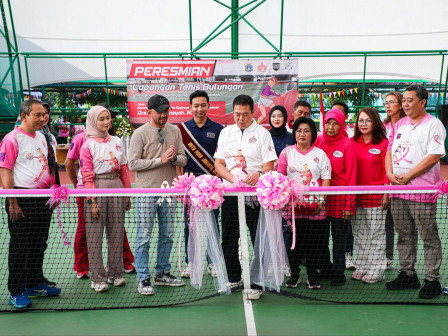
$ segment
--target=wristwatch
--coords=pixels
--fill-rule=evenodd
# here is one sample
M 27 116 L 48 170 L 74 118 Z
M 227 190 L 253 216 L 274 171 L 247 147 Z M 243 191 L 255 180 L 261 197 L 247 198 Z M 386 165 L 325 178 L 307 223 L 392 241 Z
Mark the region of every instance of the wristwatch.
M 170 161 L 174 163 L 175 161 L 176 163 L 178 156 L 177 158 L 177 154 L 174 158 L 174 160 Z

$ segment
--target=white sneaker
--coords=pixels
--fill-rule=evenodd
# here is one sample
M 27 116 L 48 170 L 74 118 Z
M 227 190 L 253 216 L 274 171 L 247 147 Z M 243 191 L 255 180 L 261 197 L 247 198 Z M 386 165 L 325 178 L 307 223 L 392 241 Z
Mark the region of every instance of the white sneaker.
M 356 265 L 353 263 L 352 258 L 352 253 L 348 252 L 345 255 L 346 269 L 349 270 L 354 270 L 356 269 Z
M 91 288 L 95 290 L 95 292 L 107 292 L 109 288 L 106 282 L 97 282 L 91 281 Z
M 285 264 L 284 267 L 284 276 L 289 277 L 291 276 L 290 269 L 289 265 L 287 264 Z
M 117 279 L 110 278 L 106 281 L 110 284 L 112 284 L 116 287 L 118 287 L 125 286 L 126 282 L 124 278 L 122 277 L 120 278 L 115 278 Z
M 152 286 L 151 285 L 150 279 L 149 278 L 142 281 L 139 281 L 138 286 L 138 290 L 140 294 L 145 295 L 152 295 L 154 294 L 154 290 Z
M 188 264 L 187 267 L 182 271 L 181 276 L 183 278 L 190 278 L 190 267 Z
M 213 277 L 217 277 L 216 272 L 216 270 L 214 264 L 209 264 L 208 267 L 208 274 L 212 276 Z
M 256 289 L 248 289 L 250 290 L 245 290 L 244 293 L 245 293 L 248 300 L 256 300 L 260 299 L 260 298 L 262 294 L 262 290 Z
M 393 260 L 387 259 L 386 268 L 386 270 L 392 270 L 393 268 Z

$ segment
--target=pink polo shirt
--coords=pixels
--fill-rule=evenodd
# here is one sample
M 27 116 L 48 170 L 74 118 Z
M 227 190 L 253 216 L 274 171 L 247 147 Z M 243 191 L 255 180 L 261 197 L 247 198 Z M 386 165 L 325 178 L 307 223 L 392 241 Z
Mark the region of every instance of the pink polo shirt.
M 441 121 L 427 113 L 424 118 L 414 125 L 409 117 L 405 117 L 399 120 L 395 125 L 390 135 L 388 150 L 391 151 L 393 173 L 400 175 L 407 173 L 414 168 L 424 159 L 431 154 L 440 155 L 442 158 L 445 154 L 445 148 L 444 144 L 446 136 L 446 131 Z M 427 172 L 409 181 L 407 185 L 436 185 L 440 180 L 440 163 L 438 162 Z M 437 201 L 437 194 L 412 194 L 404 195 L 395 195 L 390 197 L 398 197 L 407 199 L 412 201 L 431 202 L 433 203 Z
M 75 161 L 80 159 L 81 148 L 84 143 L 85 143 L 86 139 L 86 134 L 87 133 L 83 132 L 75 136 L 71 141 L 69 150 L 66 157 Z M 78 174 L 78 180 L 77 187 L 78 189 L 82 189 L 84 187 L 83 184 L 81 172 L 79 169 Z
M 317 147 L 322 149 L 330 160 L 332 172 L 331 177 L 331 186 L 354 186 L 357 182 L 357 158 L 351 142 L 349 138 L 343 137 L 336 143 L 329 143 L 325 142 L 323 135 L 319 135 L 314 144 Z M 343 210 L 349 210 L 354 216 L 356 205 L 356 195 L 328 195 L 326 201 L 327 215 L 336 218 L 343 218 Z
M 44 189 L 49 187 L 51 183 L 48 163 L 47 158 L 48 152 L 47 143 L 44 135 L 40 132 L 36 132 L 32 136 L 18 127 L 6 135 L 0 144 L 0 167 L 11 170 L 14 184 L 14 187 L 34 189 Z
M 350 138 L 356 155 L 357 161 L 357 185 L 380 185 L 389 184 L 389 181 L 386 175 L 385 162 L 388 144 L 388 140 L 384 139 L 379 144 L 373 144 L 370 140 L 366 145 L 361 135 L 357 140 Z M 357 207 L 367 208 L 374 207 L 380 207 L 383 195 L 381 194 L 365 194 L 357 196 Z

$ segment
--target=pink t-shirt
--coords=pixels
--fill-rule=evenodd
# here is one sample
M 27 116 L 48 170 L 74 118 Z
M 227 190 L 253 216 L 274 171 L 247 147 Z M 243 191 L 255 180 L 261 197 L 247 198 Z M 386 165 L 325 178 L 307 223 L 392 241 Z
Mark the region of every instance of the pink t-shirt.
M 71 123 L 67 122 L 60 121 L 58 126 L 59 130 L 58 135 L 60 137 L 69 137 L 69 128 L 70 124 Z
M 81 132 L 83 133 L 80 133 L 71 140 L 70 146 L 69 150 L 66 157 L 75 161 L 80 159 L 81 148 L 83 144 L 84 144 L 86 140 L 86 136 L 85 132 Z M 77 188 L 81 189 L 83 188 L 83 184 L 82 177 L 80 169 L 78 172 L 78 179 Z
M 357 185 L 365 186 L 370 185 L 380 185 L 389 184 L 389 181 L 386 175 L 385 162 L 388 144 L 388 140 L 384 139 L 378 144 L 374 144 L 370 141 L 366 144 L 361 135 L 357 140 L 350 138 L 357 158 Z M 365 194 L 357 196 L 357 206 L 362 208 L 379 207 L 381 206 L 383 194 Z
M 44 135 L 37 131 L 33 136 L 19 128 L 16 128 L 5 136 L 0 145 L 0 167 L 11 169 L 15 187 L 25 188 L 42 189 L 50 187 L 50 175 L 47 158 L 48 152 L 47 143 Z
M 389 140 L 389 137 L 393 129 L 392 122 L 387 122 L 389 123 L 385 123 L 384 126 L 386 130 L 386 135 Z
M 407 173 L 414 168 L 424 159 L 429 155 L 434 154 L 443 157 L 445 154 L 445 148 L 444 144 L 446 136 L 446 131 L 441 121 L 427 113 L 424 118 L 414 125 L 409 117 L 405 117 L 399 120 L 395 125 L 390 135 L 388 148 L 391 152 L 393 173 L 400 175 Z M 427 172 L 409 181 L 407 185 L 436 185 L 440 180 L 440 163 L 438 162 Z M 402 194 L 398 195 L 391 195 L 391 197 L 398 197 L 407 199 L 413 201 L 430 202 L 435 203 L 437 200 L 437 194 L 411 194 L 407 195 Z
M 312 146 L 307 152 L 302 152 L 294 145 L 285 148 L 281 153 L 278 160 L 277 171 L 308 186 L 317 186 L 322 184 L 322 179 L 331 179 L 331 170 L 332 172 L 330 161 L 325 153 L 322 149 Z M 296 218 L 306 218 L 318 220 L 325 219 L 326 213 L 324 208 L 320 213 L 314 216 L 306 216 L 297 214 Z M 305 198 L 305 202 L 318 202 L 318 197 L 311 195 L 307 195 Z
M 75 136 L 81 133 L 86 131 L 86 126 L 84 125 L 75 125 L 74 127 L 73 125 L 72 132 L 73 136 Z

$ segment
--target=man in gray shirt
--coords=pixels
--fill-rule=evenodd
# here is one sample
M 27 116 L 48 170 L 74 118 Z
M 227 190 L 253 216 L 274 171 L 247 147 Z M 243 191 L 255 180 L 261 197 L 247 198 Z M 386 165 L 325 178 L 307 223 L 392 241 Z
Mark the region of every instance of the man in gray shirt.
M 151 120 L 136 130 L 131 138 L 128 159 L 130 171 L 136 171 L 136 188 L 159 188 L 167 183 L 171 183 L 176 176 L 176 166 L 183 167 L 187 161 L 180 131 L 177 127 L 167 122 L 170 110 L 169 100 L 165 97 L 160 95 L 154 95 L 148 101 L 148 110 Z M 136 197 L 137 221 L 137 235 L 135 251 L 135 266 L 137 271 L 138 287 L 139 294 L 150 295 L 155 293 L 150 283 L 149 258 L 149 244 L 156 214 L 158 218 L 159 228 L 157 250 L 157 259 L 155 267 L 156 274 L 154 280 L 155 285 L 174 286 L 182 286 L 186 284 L 169 273 L 171 267 L 169 259 L 173 243 L 175 206 L 171 199 L 158 197 Z

